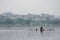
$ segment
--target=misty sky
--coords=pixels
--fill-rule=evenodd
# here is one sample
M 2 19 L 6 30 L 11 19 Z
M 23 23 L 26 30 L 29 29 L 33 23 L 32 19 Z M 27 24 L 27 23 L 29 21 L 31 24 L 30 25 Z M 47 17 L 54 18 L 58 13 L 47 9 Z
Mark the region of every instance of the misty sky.
M 44 13 L 49 14 L 47 13 L 55 15 L 60 15 L 60 0 L 0 0 L 0 13 L 7 12 L 9 12 L 7 11 L 19 14 L 25 14 L 29 13 L 38 14 Z

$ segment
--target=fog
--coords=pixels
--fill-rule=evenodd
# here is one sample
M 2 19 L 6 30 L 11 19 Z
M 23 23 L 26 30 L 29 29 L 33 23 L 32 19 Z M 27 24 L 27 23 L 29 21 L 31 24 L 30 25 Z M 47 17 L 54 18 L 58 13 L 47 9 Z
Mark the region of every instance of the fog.
M 35 14 L 39 14 L 43 13 L 57 15 L 55 16 L 60 16 L 60 7 L 59 9 L 60 5 L 60 0 L 0 0 L 0 13 L 6 12 L 10 11 L 8 12 L 12 12 L 16 14 L 26 14 L 30 13 Z

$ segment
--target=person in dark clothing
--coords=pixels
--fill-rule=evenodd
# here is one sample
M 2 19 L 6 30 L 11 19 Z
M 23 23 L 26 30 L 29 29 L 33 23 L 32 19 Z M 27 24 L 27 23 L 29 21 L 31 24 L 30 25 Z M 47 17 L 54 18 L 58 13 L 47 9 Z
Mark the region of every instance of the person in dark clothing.
M 37 27 L 36 30 L 37 31 L 38 31 Z
M 40 27 L 40 31 L 42 34 L 44 30 L 42 26 Z

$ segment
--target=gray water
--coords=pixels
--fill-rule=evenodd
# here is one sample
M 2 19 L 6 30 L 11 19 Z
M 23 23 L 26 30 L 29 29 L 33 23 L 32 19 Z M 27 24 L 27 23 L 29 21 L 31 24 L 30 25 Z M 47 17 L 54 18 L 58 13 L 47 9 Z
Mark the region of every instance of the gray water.
M 4 27 L 0 27 L 0 40 L 60 40 L 60 27 L 44 27 L 45 30 L 41 36 L 41 34 L 39 30 L 40 27 Z M 55 31 L 51 30 L 53 31 L 49 31 L 49 29 L 55 29 Z M 39 31 L 34 30 L 37 28 L 38 30 Z

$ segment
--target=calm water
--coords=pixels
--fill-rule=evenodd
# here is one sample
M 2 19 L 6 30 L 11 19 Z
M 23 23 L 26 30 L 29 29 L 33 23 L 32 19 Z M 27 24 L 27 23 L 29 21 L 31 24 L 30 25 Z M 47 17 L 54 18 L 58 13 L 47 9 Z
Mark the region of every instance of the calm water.
M 60 40 L 60 27 L 45 27 L 43 28 L 47 31 L 44 31 L 42 35 L 41 34 L 39 30 L 40 27 L 4 27 L 0 27 L 0 40 Z M 55 29 L 55 31 L 51 30 L 53 31 L 49 31 L 49 29 Z M 38 30 L 36 33 L 35 29 L 37 28 Z

